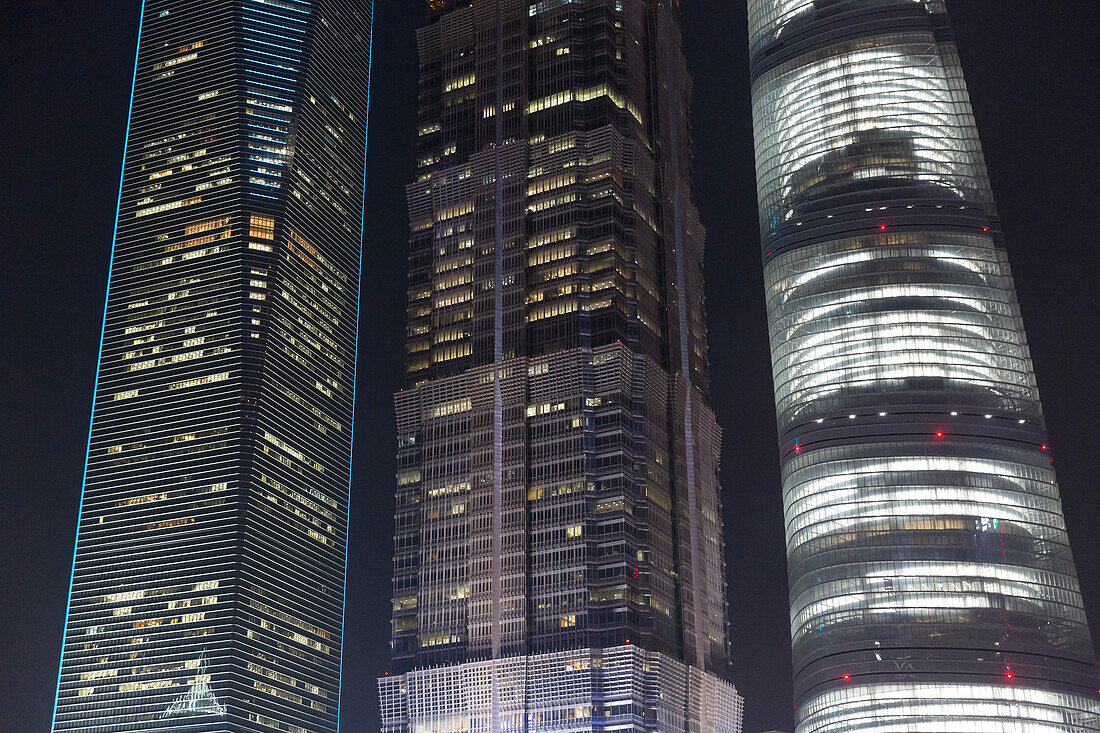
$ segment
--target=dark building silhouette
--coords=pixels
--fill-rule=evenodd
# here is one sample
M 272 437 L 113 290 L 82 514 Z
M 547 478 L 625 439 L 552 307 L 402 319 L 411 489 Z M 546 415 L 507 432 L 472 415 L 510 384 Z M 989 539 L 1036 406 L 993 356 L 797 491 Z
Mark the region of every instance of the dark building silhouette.
M 762 244 L 782 461 L 798 733 L 952 730 L 1100 731 L 1100 712 L 1092 648 L 1066 531 L 1029 351 L 974 120 L 944 5 L 936 0 L 749 0 L 752 93 Z
M 371 4 L 334 0 L 148 0 L 143 7 L 114 244 L 53 731 L 321 732 L 337 730 L 356 342 Z
M 664 0 L 474 0 L 466 2 L 429 2 L 428 21 L 418 32 L 420 67 L 417 180 L 407 187 L 411 221 L 406 386 L 397 394 L 398 460 L 391 675 L 380 679 L 384 730 L 519 730 L 521 724 L 628 730 L 739 731 L 741 700 L 730 683 L 719 469 L 720 432 L 708 404 L 709 382 L 701 268 L 705 236 L 691 194 L 690 84 L 680 47 L 678 4 Z

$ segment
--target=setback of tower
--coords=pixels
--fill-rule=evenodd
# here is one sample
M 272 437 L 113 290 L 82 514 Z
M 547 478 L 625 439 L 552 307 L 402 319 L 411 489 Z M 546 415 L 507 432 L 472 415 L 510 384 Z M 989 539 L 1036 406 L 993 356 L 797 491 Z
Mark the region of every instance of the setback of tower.
M 419 34 L 420 82 L 416 181 L 408 186 L 410 225 L 408 328 L 405 387 L 396 395 L 398 461 L 391 674 L 381 679 L 384 731 L 467 723 L 471 730 L 510 730 L 508 721 L 548 721 L 568 708 L 573 726 L 590 726 L 600 719 L 632 726 L 658 714 L 658 682 L 645 683 L 643 669 L 667 669 L 667 698 L 685 700 L 675 724 L 662 713 L 660 730 L 739 730 L 741 700 L 728 681 L 729 649 L 719 481 L 720 432 L 710 407 L 701 268 L 705 235 L 690 195 L 689 78 L 685 72 L 675 4 L 637 0 L 476 1 L 434 4 Z M 542 670 L 571 665 L 573 657 L 585 660 L 556 699 Z M 716 701 L 717 718 L 700 713 L 699 700 Z M 537 703 L 528 692 L 548 685 L 549 698 Z M 415 690 L 450 690 L 437 699 Z M 623 669 L 605 679 L 594 670 Z M 608 691 L 602 702 L 592 684 Z

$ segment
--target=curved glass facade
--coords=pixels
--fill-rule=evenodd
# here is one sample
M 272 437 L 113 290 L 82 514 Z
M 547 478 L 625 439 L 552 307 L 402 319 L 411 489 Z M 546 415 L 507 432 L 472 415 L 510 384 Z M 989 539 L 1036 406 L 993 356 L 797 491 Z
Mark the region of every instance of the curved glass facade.
M 990 237 L 958 232 L 880 232 L 813 243 L 772 257 L 766 275 L 777 405 L 782 429 L 793 428 L 822 412 L 879 406 L 887 402 L 965 404 L 976 409 L 988 408 L 1038 425 L 1041 415 L 1026 343 L 1007 270 Z
M 799 731 L 1100 731 L 1100 711 L 1092 648 L 1066 532 L 1031 361 L 970 105 L 942 3 L 907 0 L 827 0 L 783 2 L 749 1 L 754 124 L 763 256 L 780 440 L 790 582 L 791 626 Z

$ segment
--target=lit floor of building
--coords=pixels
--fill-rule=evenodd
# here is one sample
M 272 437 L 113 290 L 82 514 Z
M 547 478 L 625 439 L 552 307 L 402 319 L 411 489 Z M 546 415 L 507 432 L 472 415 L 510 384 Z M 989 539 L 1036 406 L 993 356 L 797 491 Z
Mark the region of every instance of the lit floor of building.
M 383 733 L 507 733 L 616 731 L 627 733 L 740 733 L 744 701 L 732 684 L 668 657 L 629 644 L 612 648 L 575 650 L 472 662 L 384 677 L 379 681 Z

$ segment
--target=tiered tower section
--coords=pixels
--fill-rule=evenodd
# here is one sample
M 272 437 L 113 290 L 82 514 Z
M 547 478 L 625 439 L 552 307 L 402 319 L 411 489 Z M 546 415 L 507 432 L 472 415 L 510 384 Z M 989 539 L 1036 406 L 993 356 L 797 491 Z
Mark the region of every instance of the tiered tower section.
M 724 698 L 722 723 L 708 726 L 682 708 L 678 724 L 663 720 L 661 730 L 737 730 L 741 700 L 727 681 L 729 659 L 718 461 L 721 435 L 710 409 L 701 270 L 704 234 L 691 198 L 688 105 L 691 84 L 684 69 L 675 3 L 653 0 L 474 0 L 434 3 L 418 36 L 421 69 L 417 180 L 408 187 L 411 232 L 406 386 L 396 395 L 399 464 L 394 568 L 393 675 L 382 679 L 384 729 L 509 730 L 516 719 L 541 729 L 532 693 L 552 695 L 559 676 L 544 677 L 541 664 L 560 671 L 573 655 L 586 661 L 576 674 L 593 684 L 606 663 L 642 671 L 679 663 L 681 672 L 648 693 L 641 677 L 623 676 L 615 706 L 587 687 L 568 686 L 572 697 L 546 702 L 584 731 L 602 721 L 640 730 L 655 713 L 654 693 L 692 701 L 698 674 Z M 439 677 L 433 687 L 415 680 L 454 673 L 475 687 L 473 697 L 430 698 L 416 690 L 456 688 Z
M 932 0 L 749 0 L 753 111 L 762 241 L 786 517 L 796 701 L 799 733 L 1003 730 L 1064 732 L 1100 729 L 1100 710 L 1092 651 L 1023 326 L 969 101 L 943 3 Z

